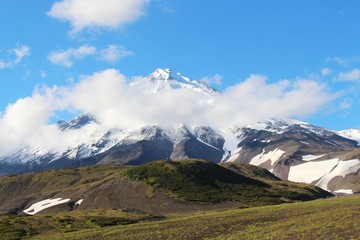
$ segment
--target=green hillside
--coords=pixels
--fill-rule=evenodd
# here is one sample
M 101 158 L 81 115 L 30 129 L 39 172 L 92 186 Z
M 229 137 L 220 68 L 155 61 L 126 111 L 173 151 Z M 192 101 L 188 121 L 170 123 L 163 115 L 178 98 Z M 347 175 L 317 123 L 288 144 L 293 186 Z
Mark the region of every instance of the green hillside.
M 180 161 L 157 161 L 143 165 L 130 167 L 122 166 L 95 166 L 71 169 L 54 170 L 28 174 L 0 177 L 0 214 L 19 213 L 24 209 L 32 204 L 48 198 L 55 198 L 72 199 L 67 205 L 49 208 L 46 212 L 68 211 L 73 210 L 73 205 L 80 199 L 84 199 L 79 210 L 94 209 L 135 209 L 147 212 L 168 213 L 175 213 L 199 211 L 214 209 L 221 209 L 229 207 L 248 207 L 316 199 L 332 196 L 331 194 L 316 187 L 304 184 L 281 181 L 267 171 L 258 167 L 236 164 L 227 164 L 223 166 L 203 160 L 188 159 Z
M 256 240 L 260 239 L 279 240 L 304 240 L 321 239 L 356 240 L 360 239 L 360 225 L 358 218 L 360 211 L 360 196 L 335 198 L 303 202 L 242 209 L 231 209 L 223 211 L 210 211 L 202 213 L 181 215 L 171 215 L 163 216 L 121 211 L 122 210 L 96 211 L 75 211 L 66 213 L 48 214 L 42 214 L 34 216 L 6 216 L 0 217 L 0 239 L 66 239 L 71 240 L 90 239 L 94 240 L 111 239 L 135 240 L 142 239 L 155 239 L 160 240 L 164 239 L 185 240 L 210 239 L 228 239 L 234 240 L 241 239 Z
M 309 200 L 330 196 L 332 195 L 316 187 L 304 184 L 280 181 L 267 170 L 252 166 L 235 164 L 222 166 L 206 161 L 190 159 L 179 161 L 157 161 L 145 165 L 133 167 L 124 172 L 126 176 L 135 181 L 139 181 L 154 187 L 164 190 L 166 194 L 175 198 L 186 201 L 209 202 L 234 201 L 241 203 L 244 206 L 256 206 L 296 201 Z
M 266 170 L 254 166 L 235 164 L 220 165 L 202 160 L 188 159 L 180 161 L 158 161 L 138 166 L 95 166 L 72 169 L 53 170 L 35 173 L 0 177 L 0 239 L 20 239 L 30 237 L 39 238 L 43 236 L 52 239 L 54 235 L 61 239 L 63 234 L 75 233 L 68 238 L 103 239 L 103 233 L 113 228 L 113 231 L 120 231 L 119 226 L 141 226 L 142 222 L 158 228 L 157 222 L 167 224 L 187 216 L 192 220 L 192 215 L 201 212 L 213 212 L 203 216 L 220 213 L 225 210 L 237 211 L 244 208 L 302 201 L 328 197 L 333 195 L 314 186 L 303 184 L 281 181 Z M 35 203 L 50 198 L 71 199 L 67 202 L 45 209 L 32 216 L 26 216 L 22 211 Z M 81 199 L 81 205 L 74 204 Z M 110 234 L 112 240 L 117 238 Z M 173 219 L 174 214 L 180 217 Z

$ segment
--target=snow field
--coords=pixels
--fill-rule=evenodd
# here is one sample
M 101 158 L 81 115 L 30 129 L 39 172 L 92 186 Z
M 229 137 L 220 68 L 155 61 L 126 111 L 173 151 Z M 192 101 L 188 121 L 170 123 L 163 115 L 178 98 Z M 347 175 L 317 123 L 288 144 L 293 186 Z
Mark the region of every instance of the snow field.
M 45 209 L 58 205 L 69 202 L 72 199 L 67 199 L 57 198 L 53 199 L 49 198 L 51 199 L 46 199 L 39 202 L 33 204 L 28 208 L 22 211 L 25 213 L 29 215 L 34 215 L 39 212 Z

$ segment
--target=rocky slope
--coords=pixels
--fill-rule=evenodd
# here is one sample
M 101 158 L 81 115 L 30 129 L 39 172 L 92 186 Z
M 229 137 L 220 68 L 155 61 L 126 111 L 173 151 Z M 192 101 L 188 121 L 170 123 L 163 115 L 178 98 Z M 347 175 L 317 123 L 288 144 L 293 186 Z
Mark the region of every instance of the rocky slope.
M 266 168 L 277 176 L 284 180 L 311 183 L 333 192 L 344 193 L 359 192 L 360 188 L 353 183 L 360 181 L 360 158 L 358 144 L 356 141 L 343 137 L 332 131 L 302 122 L 291 120 L 271 120 L 266 122 L 254 124 L 244 127 L 232 129 L 239 142 L 233 155 L 224 161 L 233 162 L 246 163 Z

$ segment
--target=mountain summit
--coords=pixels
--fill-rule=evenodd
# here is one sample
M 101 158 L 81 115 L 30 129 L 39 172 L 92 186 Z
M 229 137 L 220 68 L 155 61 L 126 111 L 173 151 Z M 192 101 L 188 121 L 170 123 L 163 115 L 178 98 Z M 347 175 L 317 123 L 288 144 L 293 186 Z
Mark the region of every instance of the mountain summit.
M 220 92 L 209 86 L 204 82 L 191 79 L 179 73 L 173 71 L 169 68 L 163 69 L 159 68 L 145 78 L 139 78 L 131 82 L 129 85 L 130 88 L 139 88 L 148 92 L 155 93 L 160 90 L 167 89 L 189 89 L 197 92 L 204 93 L 210 95 L 214 95 Z

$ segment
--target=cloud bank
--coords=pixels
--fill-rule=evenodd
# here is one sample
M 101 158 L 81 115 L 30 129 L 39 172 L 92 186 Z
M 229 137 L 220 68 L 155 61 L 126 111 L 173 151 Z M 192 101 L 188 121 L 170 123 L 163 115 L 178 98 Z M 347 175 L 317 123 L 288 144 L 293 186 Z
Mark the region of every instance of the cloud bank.
M 112 29 L 121 27 L 125 24 L 133 22 L 145 13 L 145 7 L 150 0 L 72 0 L 63 0 L 57 2 L 52 5 L 51 9 L 48 13 L 48 15 L 57 19 L 68 22 L 72 25 L 72 32 L 75 33 L 79 32 L 86 28 L 92 28 L 96 27 Z
M 135 128 L 147 125 L 157 125 L 169 127 L 184 123 L 191 125 L 209 125 L 217 129 L 227 129 L 236 125 L 242 125 L 273 117 L 305 117 L 318 111 L 332 99 L 332 94 L 327 91 L 326 86 L 315 81 L 307 79 L 285 80 L 269 84 L 266 77 L 261 75 L 252 75 L 241 83 L 228 88 L 221 94 L 210 97 L 209 95 L 188 89 L 163 89 L 156 93 L 144 91 L 144 88 L 128 88 L 129 79 L 113 68 L 82 78 L 78 83 L 70 86 L 56 87 L 38 87 L 30 97 L 20 99 L 7 107 L 0 117 L 0 153 L 9 153 L 21 146 L 28 146 L 33 147 L 42 146 L 50 150 L 63 151 L 70 146 L 85 140 L 90 136 L 109 129 L 118 128 L 122 129 Z M 65 132 L 61 132 L 56 125 L 48 123 L 60 111 L 68 111 L 87 112 L 93 114 L 100 124 L 91 124 L 82 129 Z

